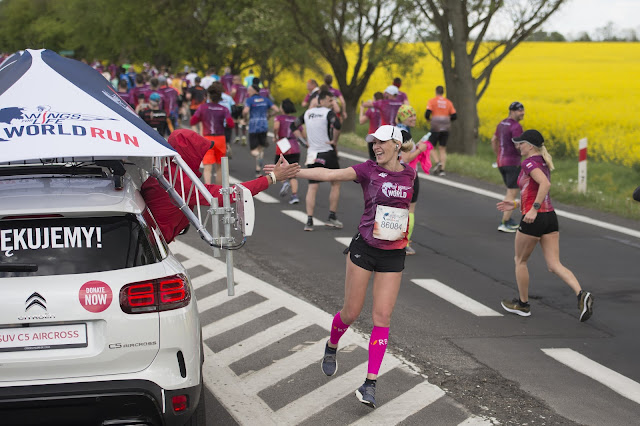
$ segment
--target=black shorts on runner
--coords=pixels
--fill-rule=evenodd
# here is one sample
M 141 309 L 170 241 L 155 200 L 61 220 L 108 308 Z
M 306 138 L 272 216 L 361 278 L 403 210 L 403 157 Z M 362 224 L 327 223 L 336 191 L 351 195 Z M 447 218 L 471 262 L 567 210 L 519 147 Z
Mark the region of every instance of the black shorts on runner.
M 318 153 L 315 161 L 313 164 L 307 165 L 307 168 L 311 168 L 320 167 L 331 169 L 338 169 L 340 168 L 336 151 L 332 150 L 326 152 Z M 309 184 L 318 183 L 321 181 L 309 180 Z
M 442 132 L 432 132 L 429 138 L 429 140 L 432 144 L 434 148 L 436 147 L 438 143 L 443 147 L 446 147 L 448 139 L 449 133 L 448 131 L 444 131 Z
M 406 253 L 404 249 L 386 250 L 372 247 L 365 242 L 358 232 L 353 238 L 349 246 L 343 253 L 349 255 L 352 262 L 356 265 L 368 271 L 381 272 L 403 272 Z
M 502 176 L 504 182 L 507 188 L 512 189 L 518 189 L 519 187 L 517 181 L 520 173 L 521 167 L 519 166 L 503 166 L 498 168 Z
M 263 132 L 259 133 L 249 133 L 249 144 L 251 151 L 259 147 L 257 146 L 261 146 L 266 147 L 267 145 L 267 132 Z
M 419 191 L 420 185 L 419 177 L 416 174 L 416 178 L 414 179 L 413 190 L 413 195 L 411 201 L 411 203 L 413 203 L 417 202 L 418 198 Z
M 533 223 L 525 223 L 522 219 L 518 231 L 535 237 L 540 237 L 543 235 L 559 231 L 559 225 L 555 211 L 551 211 L 549 212 L 539 212 Z
M 284 154 L 284 157 L 287 162 L 291 164 L 295 163 L 299 163 L 300 159 L 300 153 L 295 153 L 297 154 Z M 281 156 L 277 155 L 276 155 L 274 160 L 274 164 L 278 162 Z

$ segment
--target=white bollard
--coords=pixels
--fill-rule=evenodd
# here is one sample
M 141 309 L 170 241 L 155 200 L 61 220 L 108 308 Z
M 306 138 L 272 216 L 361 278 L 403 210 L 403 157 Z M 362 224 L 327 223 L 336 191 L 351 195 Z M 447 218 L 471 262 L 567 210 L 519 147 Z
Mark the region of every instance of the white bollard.
M 579 140 L 579 158 L 578 181 L 578 192 L 582 193 L 586 193 L 587 187 L 587 138 L 582 138 L 584 139 Z

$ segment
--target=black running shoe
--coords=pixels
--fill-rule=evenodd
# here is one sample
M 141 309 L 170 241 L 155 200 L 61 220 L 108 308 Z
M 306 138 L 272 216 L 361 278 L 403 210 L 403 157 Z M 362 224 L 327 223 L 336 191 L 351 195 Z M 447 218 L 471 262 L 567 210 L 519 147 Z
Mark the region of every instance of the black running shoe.
M 585 322 L 591 317 L 592 313 L 594 298 L 590 292 L 582 291 L 580 295 L 580 298 L 578 302 L 578 306 L 580 313 L 580 322 Z
M 355 394 L 359 401 L 364 404 L 371 408 L 376 408 L 375 394 L 375 390 L 376 386 L 375 383 L 369 383 L 365 382 L 358 390 L 356 390 Z
M 336 360 L 337 352 L 337 348 L 330 348 L 327 343 L 325 346 L 324 356 L 321 363 L 322 370 L 326 376 L 332 376 L 336 374 L 337 370 L 337 358 Z

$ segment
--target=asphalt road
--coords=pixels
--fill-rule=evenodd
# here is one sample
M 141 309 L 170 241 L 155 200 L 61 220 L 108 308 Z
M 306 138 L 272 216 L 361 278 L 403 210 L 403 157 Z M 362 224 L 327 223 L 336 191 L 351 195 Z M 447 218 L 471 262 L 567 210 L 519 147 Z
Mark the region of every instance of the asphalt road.
M 595 294 L 594 315 L 587 323 L 579 323 L 577 301 L 570 288 L 546 269 L 539 247 L 530 260 L 532 316 L 525 318 L 506 313 L 500 307 L 500 299 L 516 297 L 513 261 L 513 235 L 497 232 L 500 217 L 493 198 L 440 183 L 455 182 L 502 194 L 503 189 L 457 176 L 422 180 L 412 244 L 418 254 L 407 258 L 403 283 L 393 316 L 388 351 L 390 359 L 407 360 L 413 375 L 419 373 L 444 393 L 438 404 L 415 408 L 414 416 L 400 419 L 397 424 L 492 424 L 558 424 L 633 425 L 640 414 L 640 368 L 638 364 L 640 313 L 637 307 L 640 296 L 637 275 L 632 269 L 640 254 L 639 223 L 555 204 L 556 209 L 580 214 L 632 229 L 631 233 L 620 232 L 560 216 L 560 254 L 562 263 L 575 273 L 583 288 Z M 355 234 L 362 210 L 362 196 L 359 184 L 343 183 L 338 216 L 345 228 L 339 230 L 317 226 L 313 232 L 303 232 L 304 202 L 292 207 L 278 195 L 279 185 L 266 191 L 270 197 L 255 200 L 257 217 L 254 234 L 243 248 L 233 254 L 236 269 L 291 296 L 293 314 L 281 320 L 292 326 L 305 319 L 305 305 L 314 315 L 313 325 L 327 329 L 322 312 L 329 318 L 342 307 L 345 261 L 343 244 Z M 259 404 L 267 404 L 263 413 L 281 413 L 289 423 L 323 424 L 336 414 L 333 424 L 349 424 L 368 413 L 353 411 L 352 404 L 359 405 L 352 395 L 331 402 L 333 409 L 304 415 L 299 423 L 291 412 L 305 409 L 297 399 L 312 391 L 299 383 L 316 383 L 318 368 L 298 372 L 293 392 L 285 387 L 286 378 L 258 393 Z M 251 342 L 251 327 L 257 327 L 256 336 L 268 329 L 253 317 L 232 326 L 219 322 L 253 305 L 244 295 L 204 303 L 207 312 L 220 311 L 208 324 L 212 330 L 219 324 L 235 335 L 234 326 L 243 326 L 247 342 Z M 208 406 L 211 424 L 249 424 L 225 395 L 242 382 L 227 383 L 217 379 L 209 382 Z M 390 373 L 389 380 L 379 378 L 378 402 L 391 411 L 396 400 L 381 392 L 385 387 L 421 405 L 427 396 L 400 388 L 411 379 Z M 246 146 L 234 145 L 229 174 L 240 181 L 253 179 L 254 164 Z M 369 297 L 363 312 L 352 328 L 364 340 L 372 328 Z M 328 218 L 328 184 L 321 184 L 317 199 L 315 217 L 321 221 Z M 268 365 L 283 357 L 271 349 L 260 351 L 257 344 L 250 363 Z M 210 250 L 192 231 L 179 239 L 196 250 Z M 214 362 L 206 367 L 217 377 L 230 369 Z M 208 355 L 212 359 L 238 342 L 237 337 Z M 366 361 L 366 352 L 360 355 L 363 343 L 354 339 L 352 352 Z M 245 365 L 236 376 L 250 380 L 255 371 Z M 353 151 L 340 159 L 343 167 L 356 163 Z M 317 329 L 313 337 L 300 337 L 305 342 L 326 339 Z M 284 299 L 265 290 L 260 297 L 271 300 Z M 223 291 L 223 280 L 218 272 L 216 290 Z M 224 314 L 226 308 L 235 297 L 238 306 Z M 202 289 L 199 302 L 213 293 Z M 302 181 L 300 193 L 303 200 L 307 185 Z M 270 162 L 275 148 L 271 146 L 266 157 Z M 308 362 L 315 363 L 321 356 L 320 352 Z M 284 341 L 284 334 L 273 341 Z M 325 385 L 319 382 L 311 388 Z

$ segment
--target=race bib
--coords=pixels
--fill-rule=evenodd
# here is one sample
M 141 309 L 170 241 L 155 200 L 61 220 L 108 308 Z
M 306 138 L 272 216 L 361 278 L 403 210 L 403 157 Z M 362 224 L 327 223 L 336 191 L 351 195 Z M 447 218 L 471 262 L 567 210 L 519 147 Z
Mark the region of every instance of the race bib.
M 408 209 L 403 209 L 380 205 L 377 205 L 373 233 L 373 237 L 380 240 L 395 241 L 403 239 L 405 237 L 408 225 L 409 212 Z

